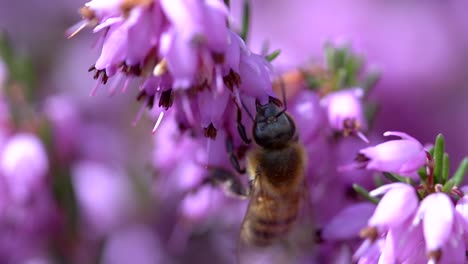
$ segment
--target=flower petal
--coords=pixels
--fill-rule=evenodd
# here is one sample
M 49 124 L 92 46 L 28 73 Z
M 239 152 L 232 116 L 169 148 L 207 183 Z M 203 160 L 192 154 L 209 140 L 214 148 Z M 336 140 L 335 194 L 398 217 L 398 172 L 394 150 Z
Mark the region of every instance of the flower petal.
M 342 240 L 354 238 L 358 236 L 360 230 L 365 227 L 368 220 L 375 208 L 375 205 L 365 202 L 350 206 L 346 208 L 340 212 L 324 227 L 322 231 L 322 235 L 323 239 L 328 240 Z
M 422 201 L 417 215 L 423 218 L 423 230 L 426 243 L 426 250 L 431 251 L 441 249 L 448 240 L 453 230 L 454 214 L 454 207 L 449 197 L 444 193 L 435 193 L 428 196 Z
M 369 226 L 384 227 L 388 227 L 397 226 L 402 223 L 412 215 L 416 211 L 418 204 L 418 200 L 414 189 L 412 186 L 403 184 L 398 188 L 393 188 L 388 191 L 383 197 L 380 201 L 374 213 L 368 222 Z

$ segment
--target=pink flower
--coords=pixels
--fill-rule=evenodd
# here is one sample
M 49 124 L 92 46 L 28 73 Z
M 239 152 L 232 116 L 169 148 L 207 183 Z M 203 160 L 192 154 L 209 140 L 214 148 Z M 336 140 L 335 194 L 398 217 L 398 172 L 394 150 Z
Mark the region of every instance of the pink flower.
M 90 94 L 94 94 L 100 83 L 106 84 L 111 77 L 115 80 L 109 90 L 112 94 L 121 84 L 122 90 L 126 89 L 131 79 L 136 78 L 141 79 L 140 93 L 137 98 L 146 106 L 151 109 L 156 105 L 157 121 L 152 131 L 155 132 L 166 112 L 175 108 L 178 116 L 178 122 L 198 133 L 214 139 L 218 130 L 229 130 L 229 123 L 237 119 L 237 112 L 242 113 L 244 123 L 248 114 L 242 105 L 251 110 L 255 108 L 255 101 L 265 104 L 273 94 L 271 80 L 271 66 L 264 57 L 250 52 L 241 38 L 227 27 L 228 9 L 221 0 L 183 1 L 150 0 L 144 1 L 111 1 L 107 3 L 94 0 L 85 5 L 81 10 L 84 20 L 81 26 L 93 26 L 95 31 L 103 33 L 103 46 L 100 56 L 91 70 L 95 72 L 94 78 L 98 80 L 98 84 Z M 237 133 L 228 132 L 238 138 Z
M 32 195 L 36 191 L 41 187 L 44 182 L 49 167 L 47 153 L 41 141 L 35 136 L 35 135 L 34 134 L 23 134 L 17 134 L 10 138 L 6 143 L 3 150 L 0 155 L 0 173 L 4 178 L 9 192 L 13 199 L 20 202 L 26 202 Z
M 443 193 L 435 193 L 429 195 L 422 201 L 415 217 L 413 221 L 413 225 L 418 225 L 422 220 L 423 224 L 423 230 L 427 253 L 430 259 L 439 260 L 441 256 L 442 248 L 448 242 L 449 238 L 454 237 L 452 234 L 454 230 L 455 210 L 453 203 L 447 194 Z
M 82 219 L 88 226 L 89 230 L 100 235 L 105 235 L 111 233 L 124 224 L 135 218 L 138 212 L 138 203 L 137 194 L 132 188 L 132 183 L 130 179 L 116 168 L 111 168 L 99 163 L 87 161 L 83 161 L 74 165 L 72 172 L 72 181 L 78 205 L 80 209 Z
M 288 110 L 295 119 L 298 133 L 301 141 L 306 143 L 310 142 L 319 137 L 319 133 L 323 127 L 325 122 L 324 114 L 322 109 L 320 106 L 319 95 L 307 89 L 303 89 L 298 92 L 291 102 L 288 102 Z
M 359 260 L 375 255 L 375 242 L 381 240 L 378 258 L 381 263 L 437 263 L 462 263 L 465 258 L 466 239 L 468 231 L 466 223 L 466 198 L 459 199 L 456 208 L 450 197 L 445 193 L 431 193 L 419 202 L 414 188 L 408 184 L 400 183 L 385 185 L 371 192 L 371 196 L 387 192 L 380 201 L 373 215 L 369 220 L 369 226 L 361 230 L 361 236 L 367 239 L 356 252 L 354 257 Z
M 345 136 L 357 133 L 367 129 L 367 123 L 365 119 L 362 102 L 363 90 L 360 88 L 353 88 L 331 93 L 322 99 L 322 106 L 324 106 L 326 110 L 330 127 L 336 131 L 342 132 Z M 367 141 L 361 133 L 363 139 Z
M 365 167 L 366 169 L 396 173 L 405 176 L 413 176 L 417 174 L 418 169 L 426 163 L 426 151 L 421 143 L 407 134 L 402 132 L 389 131 L 384 133 L 384 136 L 396 136 L 401 137 L 401 139 L 388 141 L 375 146 L 366 148 L 359 151 L 358 161 L 355 165 L 359 167 Z
M 132 263 L 151 264 L 168 263 L 167 256 L 158 237 L 155 236 L 155 232 L 151 227 L 142 225 L 135 225 L 116 231 L 107 239 L 102 252 L 102 263 L 107 264 L 121 264 Z
M 331 219 L 323 229 L 321 235 L 324 240 L 341 240 L 350 239 L 358 237 L 360 230 L 365 227 L 367 222 L 369 218 L 372 214 L 375 208 L 375 205 L 365 202 L 361 203 L 358 203 L 350 206 L 341 211 L 335 216 Z
M 373 214 L 368 221 L 369 226 L 377 227 L 384 229 L 401 224 L 402 223 L 415 213 L 418 205 L 418 198 L 414 188 L 408 184 L 400 183 L 391 183 L 378 188 L 370 192 L 370 195 L 376 196 L 384 194 Z

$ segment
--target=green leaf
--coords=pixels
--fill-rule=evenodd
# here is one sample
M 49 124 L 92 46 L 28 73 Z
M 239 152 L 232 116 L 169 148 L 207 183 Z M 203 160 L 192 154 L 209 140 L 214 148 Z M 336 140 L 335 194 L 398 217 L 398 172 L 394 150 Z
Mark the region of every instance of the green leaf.
M 386 172 L 384 172 L 382 173 L 385 178 L 392 182 L 403 182 L 405 181 L 401 179 L 402 177 L 398 175 L 396 175 L 392 173 Z
M 380 72 L 375 71 L 366 75 L 366 76 L 363 82 L 361 82 L 360 86 L 364 91 L 365 96 L 367 96 L 376 85 L 380 79 L 381 75 Z
M 324 47 L 325 56 L 327 67 L 327 68 L 331 70 L 336 68 L 335 59 L 335 49 L 330 43 L 326 43 Z
M 334 63 L 335 67 L 331 70 L 336 71 L 343 68 L 344 68 L 345 64 L 347 49 L 345 48 L 336 48 L 335 50 Z
M 382 178 L 379 174 L 374 174 L 373 177 L 374 185 L 377 187 L 379 187 L 385 184 Z
M 7 34 L 5 31 L 0 31 L 0 56 L 3 60 L 8 68 L 11 68 L 11 66 L 13 59 L 13 50 Z
M 442 183 L 446 183 L 448 179 L 450 168 L 450 166 L 449 157 L 447 153 L 444 153 L 443 158 L 443 164 L 442 179 Z
M 358 74 L 360 71 L 362 67 L 362 59 L 353 55 L 349 52 L 347 55 L 347 60 L 344 66 L 347 74 L 346 73 L 345 87 L 355 87 L 357 84 L 357 80 Z
M 307 87 L 313 90 L 319 89 L 321 85 L 321 81 L 318 79 L 312 74 L 306 73 L 308 72 L 303 72 L 303 74 Z
M 433 158 L 434 160 L 434 183 L 442 183 L 443 161 L 445 144 L 443 134 L 439 134 L 436 138 L 436 140 L 434 148 L 434 154 Z
M 455 186 L 460 186 L 461 182 L 462 183 L 468 168 L 468 157 L 465 157 L 460 164 L 453 176 L 454 177 L 452 177 L 455 182 Z
M 271 53 L 265 56 L 266 60 L 269 60 L 267 61 L 271 62 L 275 59 L 280 55 L 281 51 L 282 50 L 279 49 L 275 50 Z
M 372 102 L 368 102 L 370 103 L 366 103 L 364 107 L 365 115 L 366 119 L 368 123 L 368 130 L 370 126 L 371 127 L 372 127 L 375 120 L 375 118 L 380 108 L 379 109 L 379 104 Z
M 243 2 L 243 6 L 242 25 L 242 29 L 240 35 L 242 39 L 246 42 L 247 42 L 248 33 L 250 24 L 250 4 L 249 0 L 244 0 Z
M 375 204 L 378 204 L 379 200 L 378 198 L 374 197 L 371 196 L 367 190 L 363 187 L 357 184 L 353 184 L 352 186 L 355 191 L 359 194 L 365 199 Z
M 411 185 L 414 185 L 414 181 L 410 178 L 408 177 L 404 177 L 400 175 L 392 173 L 387 172 L 383 172 L 384 177 L 388 179 L 389 181 L 394 182 L 400 182 L 407 183 Z
M 448 193 L 455 185 L 455 181 L 453 178 L 449 180 L 443 185 L 442 189 L 442 192 Z
M 336 87 L 338 90 L 346 87 L 346 82 L 347 74 L 345 69 L 343 68 L 341 68 L 337 70 L 336 75 Z

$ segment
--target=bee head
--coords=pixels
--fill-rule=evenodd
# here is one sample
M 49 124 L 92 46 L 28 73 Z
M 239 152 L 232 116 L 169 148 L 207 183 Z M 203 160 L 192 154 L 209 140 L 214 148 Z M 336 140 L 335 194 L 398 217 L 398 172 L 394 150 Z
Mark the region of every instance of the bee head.
M 280 108 L 282 104 L 280 100 L 274 98 L 270 98 L 269 102 L 263 106 L 257 102 L 256 107 L 256 115 L 253 130 L 253 136 L 256 143 L 262 147 L 267 148 L 275 148 L 284 146 L 294 139 L 295 133 L 296 131 L 294 121 L 285 111 L 286 110 Z

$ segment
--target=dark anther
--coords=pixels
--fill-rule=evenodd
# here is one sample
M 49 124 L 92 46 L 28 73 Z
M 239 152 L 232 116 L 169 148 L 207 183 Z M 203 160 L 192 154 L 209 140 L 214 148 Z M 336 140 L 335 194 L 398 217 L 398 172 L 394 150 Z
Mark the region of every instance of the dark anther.
M 208 127 L 204 128 L 204 133 L 205 137 L 207 137 L 211 139 L 215 139 L 217 134 L 217 130 L 213 125 L 211 122 L 210 125 Z
M 192 93 L 195 95 L 197 92 L 202 91 L 205 89 L 209 88 L 209 83 L 207 79 L 204 79 L 204 80 L 200 82 L 197 84 L 192 85 L 190 91 L 195 93 Z
M 98 70 L 95 68 L 95 64 L 88 69 L 88 72 L 90 72 L 94 71 L 93 79 L 98 79 L 101 75 L 101 82 L 104 84 L 106 84 L 108 80 L 109 77 L 108 77 L 106 72 L 105 69 Z
M 93 79 L 98 79 L 100 74 L 100 71 L 97 70 L 94 72 Z
M 360 153 L 356 156 L 355 161 L 360 162 L 366 162 L 371 160 L 366 156 L 363 154 Z
M 315 231 L 315 242 L 319 244 L 325 242 L 322 235 L 322 231 L 323 230 L 319 229 Z
M 149 109 L 152 109 L 154 105 L 155 97 L 154 93 L 153 95 L 151 95 L 148 97 L 147 106 Z
M 223 53 L 214 53 L 216 52 L 212 53 L 212 57 L 215 63 L 218 64 L 224 64 L 225 58 L 225 57 Z
M 128 75 L 132 75 L 139 76 L 141 75 L 141 69 L 139 65 L 128 65 L 124 62 L 123 62 L 119 65 L 121 72 L 122 72 Z
M 269 100 L 270 101 L 272 102 L 279 107 L 283 106 L 283 102 L 279 99 L 274 97 L 272 97 L 270 95 Z
M 128 66 L 127 71 L 128 74 L 131 74 L 136 76 L 140 76 L 141 75 L 141 71 L 142 71 L 139 65 L 131 65 L 133 66 Z
M 108 78 L 109 78 L 105 72 L 103 72 L 102 78 L 101 82 L 104 84 L 106 84 L 108 80 Z
M 345 118 L 343 122 L 343 133 L 346 137 L 347 136 L 359 130 L 359 124 L 355 118 Z
M 232 91 L 235 86 L 239 86 L 241 82 L 241 80 L 240 75 L 235 72 L 231 69 L 230 68 L 229 74 L 223 77 L 223 81 L 226 86 L 227 87 Z
M 251 141 L 247 136 L 246 130 L 243 124 L 242 123 L 242 112 L 240 108 L 238 106 L 237 117 L 237 127 L 239 134 L 241 138 L 246 144 L 250 144 L 251 142 Z
M 167 110 L 168 109 L 172 106 L 174 99 L 174 94 L 172 93 L 172 89 L 168 89 L 170 90 L 163 91 L 161 94 L 160 99 L 158 105 L 159 107 L 163 107 Z
M 241 174 L 243 174 L 247 171 L 245 169 L 241 168 L 237 157 L 235 156 L 234 152 L 234 148 L 232 140 L 233 139 L 229 136 L 226 140 L 226 149 L 229 155 L 229 158 L 232 165 L 237 172 Z

